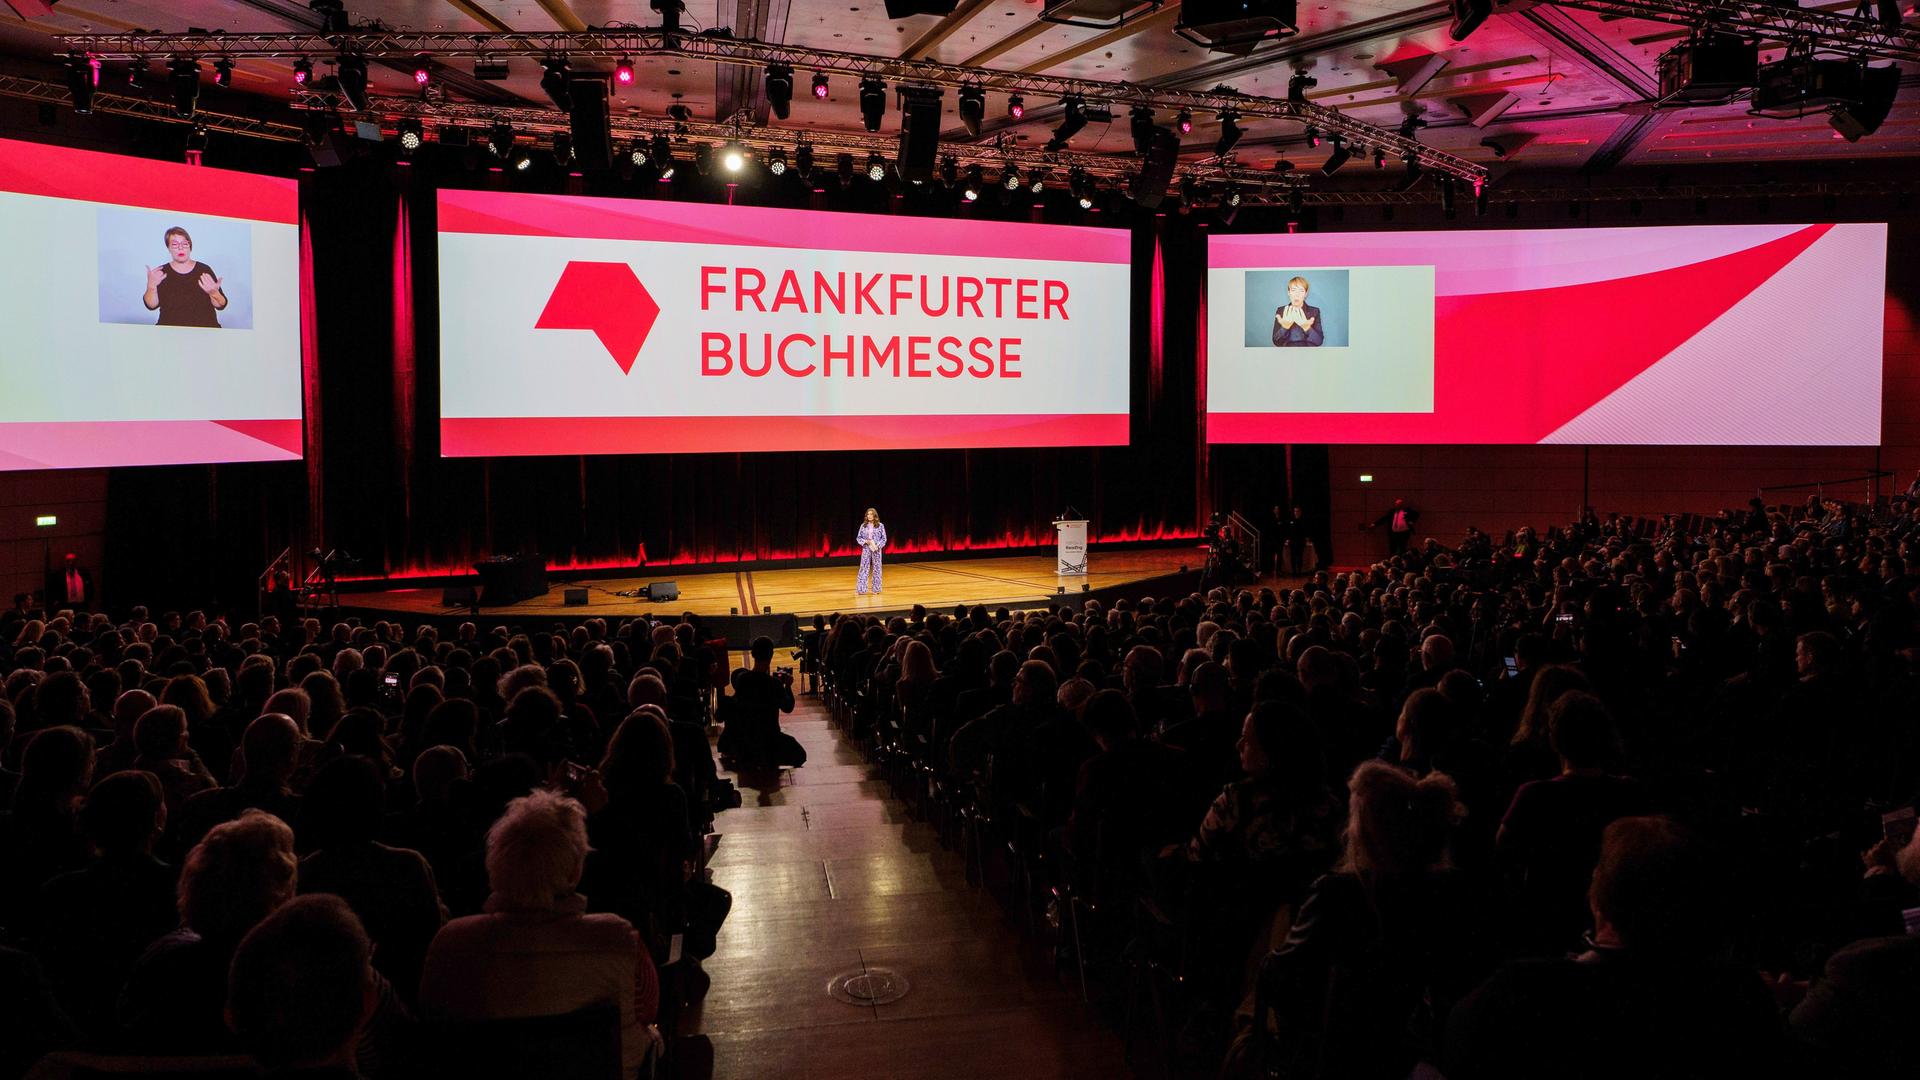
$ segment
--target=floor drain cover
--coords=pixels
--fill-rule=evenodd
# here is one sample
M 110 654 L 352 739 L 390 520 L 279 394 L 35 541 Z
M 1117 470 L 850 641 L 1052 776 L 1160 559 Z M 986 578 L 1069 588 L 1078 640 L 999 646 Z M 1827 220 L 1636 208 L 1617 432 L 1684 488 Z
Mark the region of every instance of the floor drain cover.
M 833 998 L 847 1004 L 859 1006 L 875 1006 L 895 1002 L 904 997 L 910 988 L 907 980 L 897 973 L 881 968 L 870 968 L 837 976 L 830 981 L 828 991 Z

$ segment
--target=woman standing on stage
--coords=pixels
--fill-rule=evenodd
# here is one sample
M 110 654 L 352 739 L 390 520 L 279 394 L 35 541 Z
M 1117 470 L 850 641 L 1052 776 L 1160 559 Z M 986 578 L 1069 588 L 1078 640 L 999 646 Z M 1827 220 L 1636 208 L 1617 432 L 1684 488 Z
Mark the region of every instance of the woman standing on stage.
M 887 543 L 887 534 L 876 509 L 870 507 L 865 512 L 864 519 L 858 530 L 857 540 L 861 549 L 861 559 L 856 588 L 856 595 L 866 595 L 871 582 L 871 591 L 876 594 L 882 592 L 882 551 Z

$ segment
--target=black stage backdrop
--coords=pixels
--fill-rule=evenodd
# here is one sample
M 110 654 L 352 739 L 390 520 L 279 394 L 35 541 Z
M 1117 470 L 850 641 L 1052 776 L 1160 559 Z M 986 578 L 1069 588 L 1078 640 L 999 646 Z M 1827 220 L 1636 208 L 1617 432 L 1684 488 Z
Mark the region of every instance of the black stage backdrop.
M 1255 511 L 1286 498 L 1285 448 L 1232 448 L 1208 468 L 1199 415 L 1197 320 L 1205 232 L 1189 216 L 1128 213 L 1134 241 L 1131 445 L 1126 447 L 441 459 L 438 444 L 438 327 L 434 187 L 490 186 L 634 196 L 726 199 L 720 183 L 691 176 L 670 186 L 611 177 L 597 184 L 539 169 L 521 177 L 472 168 L 451 157 L 404 167 L 369 159 L 302 176 L 312 283 L 307 463 L 121 469 L 110 477 L 107 577 L 110 601 L 177 604 L 214 595 L 230 606 L 251 607 L 256 576 L 281 549 L 338 548 L 357 555 L 366 576 L 447 574 L 487 555 L 532 552 L 575 568 L 716 564 L 811 557 L 847 551 L 862 508 L 880 507 L 900 552 L 1000 549 L 1051 544 L 1050 520 L 1069 504 L 1088 514 L 1095 541 L 1192 537 L 1213 501 Z M 898 197 L 858 180 L 847 192 L 737 188 L 738 203 L 913 213 L 942 193 L 910 190 Z M 1030 211 L 988 198 L 961 213 L 1025 220 Z M 1055 204 L 1046 220 L 1067 220 L 1074 211 Z M 1324 489 L 1324 475 L 1304 487 Z

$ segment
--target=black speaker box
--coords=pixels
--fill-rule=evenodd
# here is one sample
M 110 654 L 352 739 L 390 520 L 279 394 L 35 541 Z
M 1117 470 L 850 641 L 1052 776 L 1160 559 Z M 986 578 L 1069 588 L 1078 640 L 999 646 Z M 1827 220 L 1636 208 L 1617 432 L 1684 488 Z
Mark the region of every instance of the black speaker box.
M 1179 137 L 1169 128 L 1156 125 L 1148 137 L 1146 154 L 1134 182 L 1132 193 L 1133 200 L 1142 207 L 1151 209 L 1159 206 L 1163 200 L 1174 173 L 1180 149 Z
M 664 602 L 677 601 L 679 597 L 679 592 L 676 581 L 666 581 L 664 582 L 654 582 L 647 585 L 647 599 L 651 602 Z
M 898 157 L 898 166 L 901 178 L 910 182 L 915 180 L 926 181 L 933 178 L 939 142 L 942 92 L 939 88 L 903 85 L 900 89 L 902 115 Z
M 611 166 L 612 152 L 609 97 L 610 85 L 605 76 L 572 78 L 569 85 L 571 107 L 569 113 L 573 150 L 577 164 L 584 170 L 606 170 Z
M 568 587 L 563 590 L 563 605 L 568 606 L 585 606 L 588 602 L 588 589 Z

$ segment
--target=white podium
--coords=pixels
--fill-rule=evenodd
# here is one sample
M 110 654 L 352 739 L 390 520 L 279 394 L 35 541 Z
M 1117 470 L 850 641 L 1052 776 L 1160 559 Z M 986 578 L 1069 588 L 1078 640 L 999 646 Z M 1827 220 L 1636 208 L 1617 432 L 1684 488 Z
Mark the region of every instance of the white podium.
M 1058 520 L 1053 523 L 1057 531 L 1057 575 L 1088 575 L 1087 536 L 1087 520 Z

